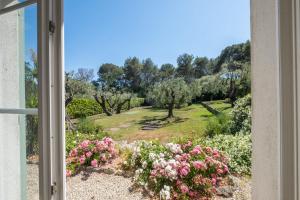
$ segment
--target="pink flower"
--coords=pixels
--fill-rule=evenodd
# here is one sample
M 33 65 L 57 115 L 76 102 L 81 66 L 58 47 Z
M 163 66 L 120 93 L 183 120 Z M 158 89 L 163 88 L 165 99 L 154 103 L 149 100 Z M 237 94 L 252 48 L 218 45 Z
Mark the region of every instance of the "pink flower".
M 103 139 L 104 143 L 106 143 L 108 145 L 112 144 L 113 140 L 111 138 L 107 137 Z
M 198 145 L 194 147 L 194 149 L 189 153 L 193 155 L 198 155 L 202 153 L 202 148 Z
M 193 164 L 194 168 L 204 170 L 206 169 L 206 167 L 205 163 L 204 163 L 201 161 L 194 161 Z
M 189 191 L 189 196 L 193 198 L 194 198 L 199 194 L 195 191 Z
M 189 191 L 189 187 L 188 189 L 187 185 L 183 184 L 181 186 L 180 184 L 180 189 L 183 194 L 190 192 Z
M 69 177 L 72 175 L 72 171 L 70 170 L 66 170 L 66 176 Z
M 89 151 L 86 153 L 86 157 L 89 158 L 93 155 L 93 153 Z
M 221 169 L 217 169 L 217 174 L 221 175 L 222 174 L 225 172 Z
M 100 157 L 100 160 L 104 162 L 108 161 L 107 160 L 106 156 L 104 155 L 106 154 L 102 154 Z
M 90 141 L 89 140 L 85 140 L 79 145 L 84 149 L 86 149 L 90 143 Z
M 83 155 L 79 158 L 80 164 L 84 164 L 86 159 L 84 155 Z
M 224 172 L 225 173 L 229 172 L 229 170 L 227 166 L 228 165 L 224 165 L 224 170 L 223 168 Z
M 215 186 L 217 182 L 216 178 L 212 178 L 212 180 L 211 180 L 213 185 Z
M 180 176 L 185 177 L 183 176 L 187 176 L 190 171 L 190 168 L 188 164 L 187 163 L 183 163 L 183 165 L 179 170 L 179 172 Z
M 94 167 L 98 167 L 98 161 L 95 159 L 91 161 L 91 166 Z
M 78 152 L 76 148 L 72 150 L 71 149 L 70 156 L 72 157 L 76 157 L 78 154 Z
M 211 147 L 206 147 L 205 150 L 207 154 L 212 154 L 213 151 Z

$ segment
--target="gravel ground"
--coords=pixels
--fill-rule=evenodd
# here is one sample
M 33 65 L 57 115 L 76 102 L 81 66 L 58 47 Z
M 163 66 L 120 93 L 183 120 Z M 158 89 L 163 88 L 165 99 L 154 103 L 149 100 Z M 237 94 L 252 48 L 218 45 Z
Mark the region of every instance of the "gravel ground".
M 70 178 L 67 178 L 67 199 L 70 200 L 151 200 L 146 197 L 140 192 L 130 192 L 129 189 L 132 185 L 130 178 L 124 178 L 123 176 L 111 175 L 103 173 L 93 172 L 85 173 L 81 172 L 80 174 Z M 230 198 L 215 197 L 214 200 L 251 200 L 251 183 L 249 179 L 243 178 L 239 178 L 233 177 L 234 184 L 236 188 L 234 189 L 233 196 Z M 27 199 L 34 200 L 38 200 L 38 165 L 34 164 L 27 164 Z
M 96 172 L 92 172 L 88 174 L 82 173 L 74 177 L 67 178 L 67 199 L 70 200 L 148 200 L 148 198 L 144 197 L 141 193 L 137 192 L 129 192 L 129 188 L 133 185 L 129 178 L 125 178 L 121 176 L 111 175 Z M 28 199 L 33 200 L 38 200 L 38 165 L 32 164 L 28 164 L 27 167 L 28 174 L 27 177 L 27 193 Z

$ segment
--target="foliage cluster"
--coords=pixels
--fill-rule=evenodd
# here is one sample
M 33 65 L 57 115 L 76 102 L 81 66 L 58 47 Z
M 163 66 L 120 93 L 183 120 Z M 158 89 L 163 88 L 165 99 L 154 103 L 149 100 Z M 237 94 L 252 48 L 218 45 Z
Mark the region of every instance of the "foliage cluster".
M 102 113 L 102 109 L 96 101 L 92 99 L 84 98 L 76 98 L 78 99 L 73 99 L 73 101 L 66 107 L 66 111 L 68 114 L 70 118 L 82 118 L 94 115 L 100 114 Z
M 210 118 L 206 127 L 205 132 L 207 136 L 212 137 L 215 135 L 226 134 L 250 134 L 251 132 L 251 95 L 249 94 L 244 97 L 237 100 L 233 108 L 229 114 L 224 114 L 222 113 L 214 117 Z
M 251 131 L 251 95 L 249 94 L 244 97 L 239 99 L 235 102 L 235 105 L 230 114 L 232 117 L 231 123 L 230 126 L 231 133 L 235 134 L 238 133 L 248 133 L 248 135 Z
M 223 179 L 228 174 L 227 159 L 224 155 L 217 150 L 209 147 L 202 147 L 189 141 L 185 144 L 179 145 L 180 144 L 169 143 L 165 145 L 153 142 L 141 142 L 137 143 L 131 155 L 130 153 L 124 164 L 124 168 L 136 170 L 134 179 L 136 183 L 142 186 L 150 192 L 153 192 L 160 196 L 161 199 L 199 199 L 211 197 L 215 192 L 215 188 L 222 184 Z
M 103 113 L 103 111 L 101 107 L 94 99 L 86 98 L 75 98 L 67 105 L 66 110 L 67 113 L 70 118 L 83 118 L 94 115 L 101 114 Z M 123 105 L 122 110 L 128 110 L 131 108 L 138 107 L 139 107 L 144 104 L 144 99 L 142 98 L 133 98 L 130 100 L 130 104 L 128 103 Z

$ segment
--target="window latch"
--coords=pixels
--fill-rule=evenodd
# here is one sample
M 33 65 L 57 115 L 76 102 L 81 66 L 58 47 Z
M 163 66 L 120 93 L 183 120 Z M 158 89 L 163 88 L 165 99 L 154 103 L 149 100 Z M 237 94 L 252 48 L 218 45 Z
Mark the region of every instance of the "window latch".
M 49 21 L 49 32 L 53 34 L 54 34 L 55 30 L 55 25 L 53 21 Z
M 51 195 L 55 195 L 54 194 L 56 191 L 56 184 L 55 182 L 52 186 L 51 184 Z

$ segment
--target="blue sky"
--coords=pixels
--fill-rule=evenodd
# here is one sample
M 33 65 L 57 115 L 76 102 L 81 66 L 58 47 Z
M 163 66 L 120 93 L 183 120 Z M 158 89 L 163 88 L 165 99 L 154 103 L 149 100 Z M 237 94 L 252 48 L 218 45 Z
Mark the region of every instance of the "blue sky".
M 198 56 L 216 57 L 224 47 L 236 43 L 243 42 L 250 39 L 250 5 L 249 0 L 90 0 L 86 1 L 78 0 L 65 0 L 65 65 L 67 71 L 83 67 L 96 69 L 103 63 L 113 63 L 121 66 L 127 57 L 138 56 L 141 60 L 150 57 L 159 66 L 164 63 L 169 63 L 176 64 L 176 59 L 180 54 L 189 53 Z M 27 46 L 30 46 L 30 39 L 27 38 Z

